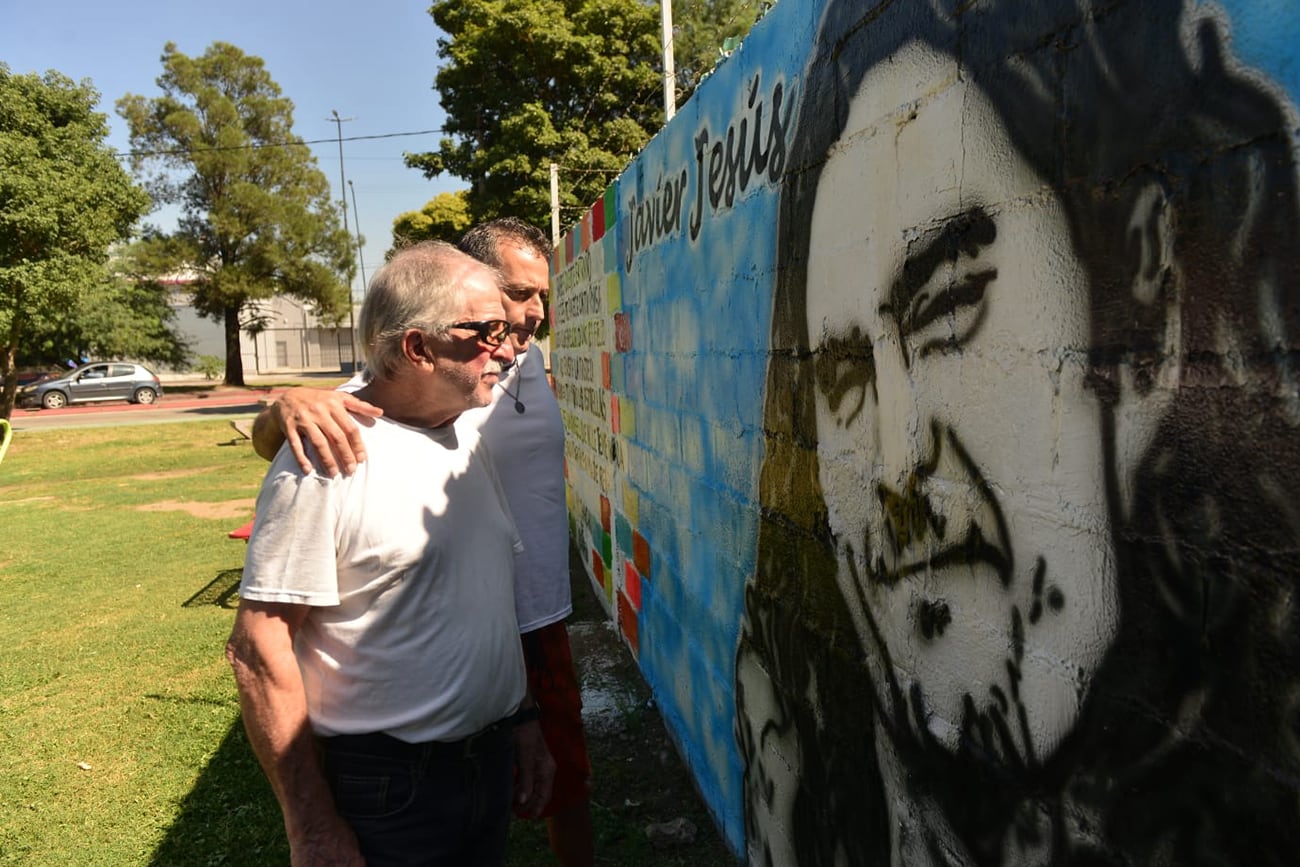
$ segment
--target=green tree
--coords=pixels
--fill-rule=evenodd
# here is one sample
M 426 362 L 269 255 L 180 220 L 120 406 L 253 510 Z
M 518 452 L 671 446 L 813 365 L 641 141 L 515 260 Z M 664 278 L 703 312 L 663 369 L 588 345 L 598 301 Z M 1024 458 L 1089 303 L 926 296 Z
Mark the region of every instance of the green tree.
M 393 248 L 397 249 L 422 240 L 440 240 L 455 244 L 472 223 L 466 190 L 438 194 L 418 211 L 409 211 L 398 215 L 393 224 Z
M 549 165 L 554 160 L 569 169 L 561 173 L 561 212 L 575 216 L 602 194 L 606 185 L 645 144 L 663 121 L 657 11 L 639 0 L 439 0 L 429 12 L 445 37 L 437 42 L 442 64 L 435 81 L 447 119 L 438 151 L 406 155 L 407 164 L 431 177 L 447 172 L 470 182 L 469 203 L 473 221 L 509 214 L 546 226 L 550 224 Z
M 193 270 L 193 304 L 199 313 L 224 324 L 226 351 L 225 383 L 245 384 L 239 339 L 241 328 L 257 330 L 256 302 L 282 293 L 310 302 L 327 321 L 340 322 L 347 313 L 353 264 L 351 241 L 330 198 L 329 184 L 306 144 L 292 134 L 292 105 L 266 70 L 263 61 L 225 42 L 215 42 L 198 58 L 190 58 L 168 42 L 161 58 L 164 72 L 156 81 L 163 94 L 152 98 L 129 94 L 118 101 L 117 110 L 129 125 L 133 168 L 144 175 L 156 200 L 179 204 L 182 213 L 176 231 L 156 240 L 152 253 L 169 270 Z
M 550 226 L 550 163 L 560 164 L 559 189 L 562 222 L 568 224 L 589 207 L 663 123 L 661 22 L 658 7 L 640 0 L 436 0 L 429 11 L 444 36 L 437 42 L 441 66 L 434 82 L 447 118 L 438 150 L 405 156 L 407 164 L 431 178 L 447 173 L 468 181 L 470 214 L 474 222 L 502 215 L 515 215 L 541 226 Z M 676 19 L 678 98 L 682 102 L 718 59 L 725 38 L 746 33 L 758 10 L 759 0 L 697 0 L 682 10 Z
M 142 272 L 134 266 L 129 248 L 126 253 L 113 254 L 102 279 L 79 290 L 75 296 L 67 300 L 67 306 L 51 312 L 32 330 L 23 353 L 25 364 L 45 366 L 85 354 L 93 358 L 128 358 L 180 368 L 188 365 L 190 358 L 188 340 L 179 335 L 174 327 L 176 312 L 170 301 L 171 289 L 157 280 L 154 272 Z
M 107 303 L 90 298 L 79 318 L 84 331 L 81 343 L 99 357 L 130 357 L 180 368 L 188 366 L 191 356 L 187 340 L 179 337 L 172 328 L 176 315 L 173 299 L 173 287 L 164 282 L 169 273 L 167 266 L 170 260 L 160 260 L 154 255 L 155 239 L 147 237 L 118 252 L 110 261 L 110 269 L 115 279 L 104 286 L 100 296 L 113 302 Z
M 7 65 L 0 63 L 0 374 L 3 378 L 0 417 L 11 416 L 17 389 L 17 364 L 20 353 L 52 347 L 57 334 L 68 329 L 84 294 L 97 290 L 111 280 L 105 267 L 112 244 L 129 236 L 133 226 L 149 208 L 149 197 L 121 167 L 105 143 L 108 133 L 107 116 L 94 110 L 100 96 L 88 81 L 77 83 L 53 70 L 43 74 L 12 74 Z
M 674 21 L 673 34 L 677 105 L 684 103 L 700 83 L 749 30 L 757 19 L 770 4 L 765 0 L 691 0 L 674 8 Z

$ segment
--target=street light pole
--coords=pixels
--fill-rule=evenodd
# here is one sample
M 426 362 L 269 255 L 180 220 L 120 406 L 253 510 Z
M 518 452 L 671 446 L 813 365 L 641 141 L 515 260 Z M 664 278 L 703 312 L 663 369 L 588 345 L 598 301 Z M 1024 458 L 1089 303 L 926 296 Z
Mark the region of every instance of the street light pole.
M 357 227 L 356 231 L 358 252 L 358 257 L 360 265 L 362 289 L 363 300 L 365 295 L 367 286 L 367 282 L 362 245 L 362 236 L 360 230 L 360 223 L 359 212 L 356 203 L 355 189 L 351 180 L 347 180 L 347 184 L 352 196 L 353 208 Z
M 347 211 L 347 184 L 344 166 L 343 145 L 341 130 L 341 123 L 356 119 L 352 117 L 344 118 L 340 117 L 336 109 L 333 109 L 331 118 L 336 124 L 340 162 L 340 177 L 341 183 L 340 190 L 343 220 L 345 233 L 350 239 Z M 354 300 L 351 286 L 349 282 L 349 324 L 350 328 L 351 372 L 355 372 L 357 365 L 357 350 L 355 328 Z

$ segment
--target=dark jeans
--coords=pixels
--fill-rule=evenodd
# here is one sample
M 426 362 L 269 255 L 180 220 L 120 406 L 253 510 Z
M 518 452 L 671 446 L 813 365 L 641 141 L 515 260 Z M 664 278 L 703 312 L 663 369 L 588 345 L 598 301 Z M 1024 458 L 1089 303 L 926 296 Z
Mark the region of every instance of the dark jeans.
M 513 785 L 513 726 L 505 720 L 461 742 L 409 744 L 382 733 L 340 736 L 321 739 L 325 773 L 339 813 L 354 829 L 368 867 L 438 867 L 442 865 L 485 867 L 504 864 Z

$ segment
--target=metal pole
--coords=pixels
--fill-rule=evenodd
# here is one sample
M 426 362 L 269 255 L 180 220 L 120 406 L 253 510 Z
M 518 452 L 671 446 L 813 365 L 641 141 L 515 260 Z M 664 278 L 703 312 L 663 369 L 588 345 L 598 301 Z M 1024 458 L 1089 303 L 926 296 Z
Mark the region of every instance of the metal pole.
M 332 119 L 336 124 L 340 162 L 340 173 L 341 185 L 340 190 L 343 220 L 345 233 L 350 238 L 347 213 L 347 196 L 346 191 L 347 185 L 344 167 L 343 142 L 341 131 L 342 122 L 355 120 L 353 117 L 341 118 L 335 108 L 332 112 Z M 357 364 L 354 306 L 354 300 L 351 283 L 349 285 L 349 318 L 351 353 L 351 368 L 349 372 L 355 372 Z
M 359 212 L 356 203 L 355 189 L 351 180 L 347 180 L 347 184 L 352 196 L 354 214 L 356 219 L 356 232 L 358 252 L 358 257 L 360 265 L 362 292 L 363 299 L 364 298 L 367 286 L 367 280 L 362 247 L 362 236 L 360 230 L 360 223 Z
M 341 132 L 341 126 L 342 122 L 355 120 L 351 117 L 341 118 L 336 110 L 332 110 L 332 119 L 336 124 L 340 162 L 340 176 L 341 184 L 340 191 L 343 219 L 345 232 L 349 232 L 347 212 L 346 178 L 344 168 L 344 161 L 343 142 Z
M 661 0 L 662 47 L 663 53 L 663 93 L 665 112 L 665 123 L 674 117 L 676 107 L 675 98 L 675 72 L 671 0 Z
M 558 177 L 558 164 L 551 161 L 549 170 L 550 174 L 551 224 L 552 246 L 558 246 L 560 238 L 560 211 Z
M 356 205 L 355 189 L 350 178 L 347 183 L 352 196 L 354 213 L 356 226 L 356 232 L 359 264 L 360 262 L 362 298 L 364 299 L 367 289 L 367 283 L 362 246 L 362 236 L 360 230 L 360 223 L 359 210 Z M 354 351 L 354 374 L 355 372 L 355 348 Z

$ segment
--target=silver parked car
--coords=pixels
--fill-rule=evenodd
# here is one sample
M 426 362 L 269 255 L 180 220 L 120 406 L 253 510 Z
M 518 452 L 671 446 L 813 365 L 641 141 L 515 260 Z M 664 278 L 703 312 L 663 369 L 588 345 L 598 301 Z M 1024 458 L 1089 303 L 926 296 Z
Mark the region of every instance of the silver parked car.
M 90 363 L 57 377 L 44 379 L 20 389 L 17 398 L 18 406 L 42 406 L 50 409 L 59 408 L 69 404 L 118 400 L 123 400 L 141 404 L 153 404 L 162 393 L 162 386 L 156 374 L 142 365 L 122 362 Z

